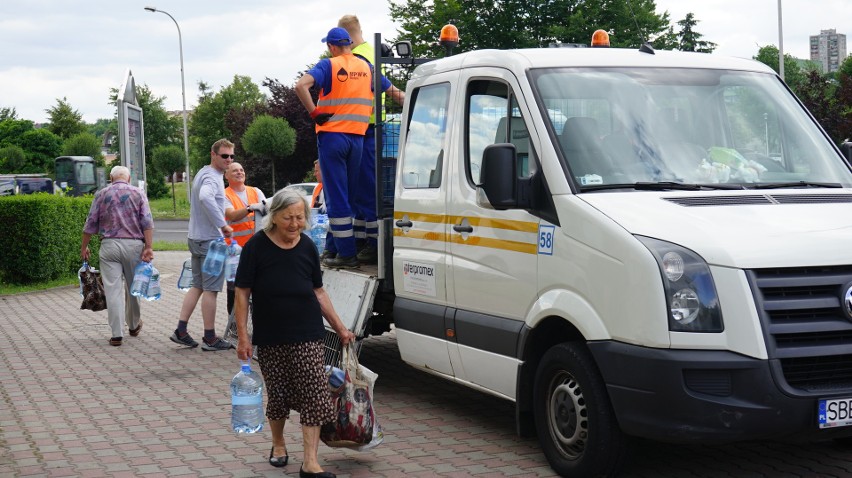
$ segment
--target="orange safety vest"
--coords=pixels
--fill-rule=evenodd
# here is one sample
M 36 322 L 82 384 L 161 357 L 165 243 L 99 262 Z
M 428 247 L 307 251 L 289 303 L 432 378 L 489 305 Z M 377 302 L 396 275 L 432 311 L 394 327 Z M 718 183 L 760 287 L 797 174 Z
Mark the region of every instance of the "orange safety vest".
M 320 207 L 317 203 L 318 199 L 323 187 L 322 183 L 319 183 L 314 189 L 312 193 L 311 207 L 313 208 Z
M 320 113 L 330 113 L 334 115 L 325 124 L 316 126 L 316 132 L 337 132 L 364 135 L 367 129 L 373 109 L 373 97 L 371 88 L 372 76 L 370 65 L 365 61 L 351 54 L 346 54 L 330 58 L 332 75 L 330 92 L 320 91 L 317 107 Z
M 253 234 L 255 229 L 254 212 L 250 210 L 249 214 L 239 221 L 229 221 L 228 224 L 233 228 L 232 236 L 242 248 Z M 248 207 L 230 186 L 225 189 L 225 194 L 227 198 L 231 203 L 235 209 L 240 209 Z M 259 199 L 257 191 L 255 187 L 246 186 L 246 193 L 249 204 L 257 203 Z

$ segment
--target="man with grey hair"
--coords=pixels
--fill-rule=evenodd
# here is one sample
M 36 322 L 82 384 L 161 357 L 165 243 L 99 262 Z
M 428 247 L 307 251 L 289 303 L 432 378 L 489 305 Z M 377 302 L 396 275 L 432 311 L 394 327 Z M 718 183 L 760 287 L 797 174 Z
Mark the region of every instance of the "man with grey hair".
M 101 238 L 99 257 L 106 298 L 109 324 L 111 329 L 110 345 L 121 346 L 123 338 L 123 323 L 127 324 L 131 336 L 138 336 L 142 327 L 139 299 L 130 294 L 135 267 L 140 260 L 149 262 L 153 260 L 153 221 L 146 195 L 142 190 L 129 184 L 130 172 L 125 166 L 114 166 L 110 172 L 111 184 L 96 193 L 83 229 L 81 249 L 81 257 L 85 262 L 90 259 L 89 243 L 93 234 L 99 234 Z

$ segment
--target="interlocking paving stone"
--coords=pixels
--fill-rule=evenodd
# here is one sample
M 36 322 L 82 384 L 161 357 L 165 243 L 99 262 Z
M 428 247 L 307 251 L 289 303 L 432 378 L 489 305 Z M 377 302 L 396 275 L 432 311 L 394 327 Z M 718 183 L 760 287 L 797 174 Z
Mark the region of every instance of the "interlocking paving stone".
M 283 471 L 267 465 L 270 436 L 267 428 L 255 436 L 238 436 L 230 432 L 229 381 L 239 366 L 234 351 L 209 353 L 176 345 L 167 339 L 174 329 L 183 296 L 175 285 L 186 252 L 157 252 L 155 262 L 162 275 L 163 299 L 141 304 L 145 327 L 138 338 L 126 334 L 122 347 L 109 346 L 106 313 L 79 310 L 80 298 L 76 286 L 0 298 L 0 336 L 5 339 L 0 351 L 0 476 L 161 477 L 265 477 L 298 476 L 303 450 L 296 412 L 284 428 L 291 462 Z M 319 446 L 322 465 L 342 478 L 487 477 L 554 477 L 535 439 L 516 437 L 513 404 L 425 374 L 401 362 L 393 333 L 366 339 L 360 361 L 380 376 L 375 387 L 376 412 L 385 433 L 384 444 L 365 452 Z M 621 476 L 627 478 L 701 478 L 852 477 L 852 447 L 830 443 L 792 444 L 757 442 L 718 446 L 685 446 L 638 441 Z M 202 336 L 200 310 L 195 311 L 188 328 L 197 341 Z M 220 334 L 225 326 L 225 295 L 220 293 L 216 327 Z

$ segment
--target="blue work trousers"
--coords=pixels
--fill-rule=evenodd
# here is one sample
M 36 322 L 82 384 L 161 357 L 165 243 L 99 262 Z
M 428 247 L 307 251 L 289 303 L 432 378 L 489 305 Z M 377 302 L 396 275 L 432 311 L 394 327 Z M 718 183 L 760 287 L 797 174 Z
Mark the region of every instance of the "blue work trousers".
M 354 207 L 354 195 L 357 189 L 364 137 L 356 134 L 331 132 L 319 132 L 317 136 L 319 163 L 323 180 L 323 186 L 329 223 L 329 231 L 332 235 L 336 252 L 343 257 L 356 256 L 356 249 L 353 225 Z

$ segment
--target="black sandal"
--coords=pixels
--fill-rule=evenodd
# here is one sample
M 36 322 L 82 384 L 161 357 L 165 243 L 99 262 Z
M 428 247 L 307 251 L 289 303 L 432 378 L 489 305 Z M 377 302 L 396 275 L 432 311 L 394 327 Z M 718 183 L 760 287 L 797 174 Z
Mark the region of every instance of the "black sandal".
M 269 460 L 269 464 L 274 467 L 283 467 L 288 464 L 289 456 L 285 455 L 282 457 L 274 457 L 273 455 L 274 449 L 274 445 L 270 450 Z

